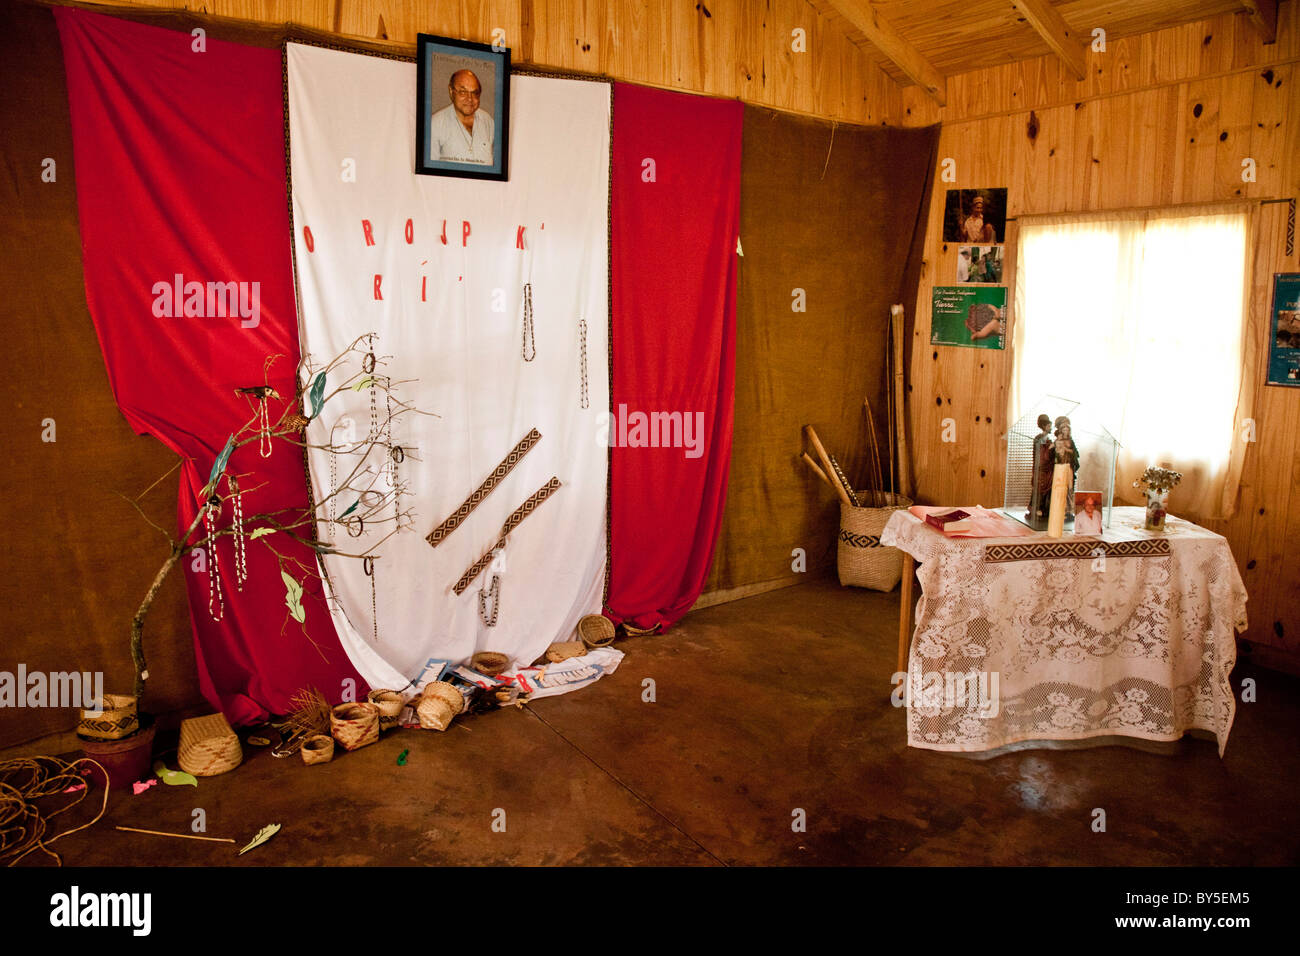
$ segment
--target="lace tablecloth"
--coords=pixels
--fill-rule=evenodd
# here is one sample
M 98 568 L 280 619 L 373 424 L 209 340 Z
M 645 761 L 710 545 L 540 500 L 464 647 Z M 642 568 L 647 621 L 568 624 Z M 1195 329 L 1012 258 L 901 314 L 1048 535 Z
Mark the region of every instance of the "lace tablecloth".
M 1116 507 L 1105 537 L 1047 539 L 1045 534 L 1005 539 L 950 539 L 904 510 L 894 513 L 881 536 L 882 544 L 897 547 L 918 560 L 921 586 L 906 679 L 909 746 L 946 751 L 986 751 L 1025 741 L 1069 741 L 1114 735 L 1172 742 L 1194 727 L 1214 733 L 1222 756 L 1236 712 L 1229 676 L 1236 659 L 1235 630 L 1245 630 L 1247 593 L 1225 538 L 1189 522 L 1169 516 L 1164 534 L 1141 531 L 1145 509 Z

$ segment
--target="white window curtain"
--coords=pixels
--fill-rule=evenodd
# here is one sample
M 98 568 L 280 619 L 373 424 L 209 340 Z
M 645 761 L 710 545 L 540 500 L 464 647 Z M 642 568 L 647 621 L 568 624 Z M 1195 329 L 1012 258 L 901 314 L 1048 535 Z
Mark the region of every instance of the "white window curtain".
M 1245 313 L 1252 259 L 1255 205 L 1239 204 L 1063 216 L 1021 216 L 1018 221 L 1015 310 L 1013 325 L 1012 421 L 1032 410 L 1029 405 L 1044 394 L 1079 401 L 1090 419 L 1109 428 L 1122 445 L 1116 479 L 1116 501 L 1139 501 L 1131 482 L 1149 465 L 1168 464 L 1185 475 L 1171 500 L 1174 513 L 1206 520 L 1230 516 L 1234 510 L 1244 448 L 1238 433 L 1248 411 L 1254 383 L 1243 380 Z

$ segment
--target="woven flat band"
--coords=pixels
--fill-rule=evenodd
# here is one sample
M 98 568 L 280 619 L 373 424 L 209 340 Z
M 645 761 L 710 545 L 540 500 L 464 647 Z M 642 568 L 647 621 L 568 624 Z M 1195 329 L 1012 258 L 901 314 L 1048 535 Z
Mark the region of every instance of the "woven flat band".
M 468 516 L 502 481 L 540 440 L 542 436 L 534 427 L 506 456 L 480 485 L 453 513 L 434 529 L 426 538 L 432 547 L 436 547 L 459 526 Z
M 561 484 L 557 477 L 553 477 L 523 502 L 506 520 L 502 527 L 497 542 L 469 568 L 465 572 L 453 588 L 455 594 L 460 595 L 479 574 L 492 562 L 495 552 L 504 546 L 507 536 L 545 501 Z

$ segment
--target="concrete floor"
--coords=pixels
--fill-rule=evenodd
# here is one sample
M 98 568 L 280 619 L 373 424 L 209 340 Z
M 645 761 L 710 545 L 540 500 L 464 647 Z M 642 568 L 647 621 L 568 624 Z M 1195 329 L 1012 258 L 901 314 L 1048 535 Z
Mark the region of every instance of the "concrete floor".
M 401 729 L 369 747 L 317 768 L 246 746 L 244 766 L 191 788 L 157 785 L 138 797 L 114 792 L 105 820 L 56 844 L 67 865 L 637 865 L 947 864 L 1280 865 L 1300 863 L 1300 834 L 1293 788 L 1300 779 L 1300 680 L 1240 665 L 1234 679 L 1257 677 L 1260 702 L 1241 705 L 1223 761 L 1210 741 L 1188 738 L 1164 756 L 1116 746 L 1080 751 L 1026 751 L 980 760 L 906 748 L 904 712 L 888 703 L 896 645 L 898 597 L 815 582 L 692 613 L 668 635 L 621 641 L 626 658 L 617 673 L 578 693 L 458 721 L 445 734 Z M 265 823 L 284 824 L 272 842 L 236 860 L 234 846 L 116 831 L 122 825 L 189 833 L 194 808 L 205 810 L 208 835 L 235 837 L 240 847 Z M 1107 833 L 1091 832 L 1092 809 L 1107 810 Z M 806 810 L 807 832 L 791 832 L 794 809 Z M 642 702 L 644 678 L 655 680 L 655 703 Z M 505 833 L 492 830 L 497 809 L 505 810 Z M 408 747 L 408 765 L 397 767 L 397 756 Z M 45 864 L 37 853 L 23 862 Z

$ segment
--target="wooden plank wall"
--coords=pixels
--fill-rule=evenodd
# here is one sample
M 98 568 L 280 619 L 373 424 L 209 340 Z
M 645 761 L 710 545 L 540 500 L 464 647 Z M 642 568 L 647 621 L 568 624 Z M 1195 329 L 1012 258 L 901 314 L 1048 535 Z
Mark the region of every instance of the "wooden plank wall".
M 750 103 L 866 125 L 902 123 L 901 88 L 839 30 L 803 0 L 616 0 L 461 0 L 452 3 L 423 0 L 157 0 L 102 0 L 102 6 L 181 10 L 261 23 L 292 23 L 312 29 L 372 40 L 387 40 L 414 48 L 417 32 L 492 43 L 499 28 L 516 64 L 608 75 L 616 79 L 743 100 Z M 804 30 L 805 51 L 795 52 L 793 30 Z
M 949 106 L 940 111 L 914 89 L 903 91 L 909 123 L 943 122 L 938 157 L 956 160 L 956 183 L 935 182 L 927 234 L 925 272 L 918 295 L 911 364 L 910 419 L 919 499 L 925 502 L 1001 506 L 1012 352 L 929 346 L 930 287 L 954 282 L 958 249 L 940 238 L 945 189 L 1008 186 L 1008 215 L 1141 207 L 1247 198 L 1295 198 L 1300 192 L 1300 0 L 1281 5 L 1278 41 L 1263 46 L 1243 15 L 1227 15 L 1109 43 L 1106 52 L 1088 52 L 1089 76 L 1081 83 L 1064 76 L 1056 58 L 1050 56 L 949 78 Z M 1248 639 L 1260 660 L 1295 671 L 1300 663 L 1300 389 L 1262 385 L 1273 272 L 1300 270 L 1296 255 L 1284 255 L 1287 205 L 1263 206 L 1249 318 L 1253 343 L 1257 441 L 1247 452 L 1237 516 L 1225 521 L 1200 520 L 1228 537 L 1250 595 Z M 939 441 L 945 417 L 958 424 L 956 445 Z M 1242 183 L 1242 158 L 1256 159 L 1257 182 Z M 1013 254 L 1003 279 L 1014 289 Z M 1039 129 L 1035 139 L 1028 135 L 1031 111 Z M 1014 253 L 1014 225 L 1006 248 Z

